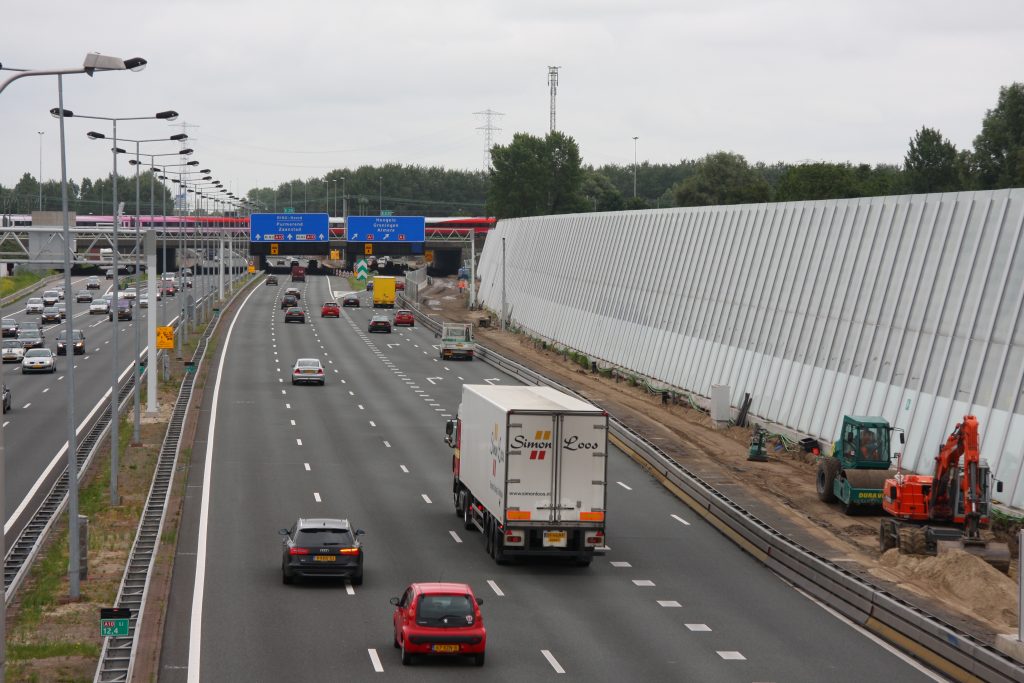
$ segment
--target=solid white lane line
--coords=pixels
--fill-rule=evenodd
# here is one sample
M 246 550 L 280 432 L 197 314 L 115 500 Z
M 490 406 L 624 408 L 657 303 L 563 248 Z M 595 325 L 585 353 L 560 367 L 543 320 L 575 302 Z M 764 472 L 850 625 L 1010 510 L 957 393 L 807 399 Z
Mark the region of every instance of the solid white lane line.
M 689 623 L 684 625 L 692 632 L 710 632 L 711 628 L 705 624 L 701 623 L 689 624 Z
M 561 666 L 549 650 L 541 650 L 541 653 L 552 667 L 556 673 L 560 674 L 564 674 L 565 670 Z
M 426 494 L 421 494 L 422 499 L 428 504 L 431 504 L 432 502 L 428 495 Z
M 620 561 L 610 561 L 611 566 L 618 568 L 629 568 L 632 566 L 630 562 Z
M 220 388 L 233 330 L 242 310 L 258 289 L 254 289 L 242 302 L 228 329 L 224 343 L 224 350 L 219 359 L 212 399 L 212 407 L 207 434 L 207 443 L 202 482 L 202 491 L 197 546 L 196 571 L 193 588 L 189 646 L 188 671 L 188 683 L 200 683 L 203 601 L 205 586 L 206 559 L 210 501 L 210 484 L 212 480 L 212 470 Z
M 746 660 L 745 656 L 743 656 L 740 652 L 736 651 L 715 651 L 723 660 Z
M 296 438 L 296 441 L 298 446 L 303 446 L 301 438 Z
M 404 465 L 400 465 L 400 470 L 401 468 L 402 472 L 408 474 L 409 472 L 408 468 Z
M 652 587 L 656 585 L 652 580 L 644 579 L 634 579 L 632 582 L 639 587 Z
M 316 502 L 319 503 L 321 502 L 321 498 L 319 493 L 314 491 L 313 495 Z
M 460 543 L 464 542 L 462 540 L 454 530 L 449 530 L 450 535 L 456 543 Z
M 304 463 L 304 468 L 306 471 L 310 471 L 311 468 L 310 467 L 309 463 Z
M 504 593 L 498 586 L 495 581 L 491 580 L 487 580 L 487 584 L 490 586 L 497 596 L 504 597 Z
M 678 601 L 674 600 L 658 600 L 657 603 L 662 607 L 681 607 L 681 605 Z
M 368 651 L 370 659 L 375 672 L 380 673 L 384 671 L 384 670 L 377 652 L 375 648 L 369 648 Z
M 383 442 L 386 448 L 391 448 L 391 446 L 389 442 L 385 440 Z
M 672 514 L 671 517 L 677 521 L 683 524 L 683 525 L 690 526 L 690 523 L 684 519 L 675 514 Z

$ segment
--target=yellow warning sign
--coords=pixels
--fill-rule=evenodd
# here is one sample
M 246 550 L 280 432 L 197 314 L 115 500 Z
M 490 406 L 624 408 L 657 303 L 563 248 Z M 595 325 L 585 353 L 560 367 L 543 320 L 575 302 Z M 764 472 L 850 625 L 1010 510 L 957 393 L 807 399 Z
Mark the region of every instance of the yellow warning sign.
M 424 250 L 424 258 L 425 262 L 429 263 L 433 263 L 433 250 L 429 249 Z
M 279 255 L 279 244 L 273 242 L 270 246 L 270 254 L 273 255 Z
M 367 244 L 364 244 L 364 255 L 372 255 L 373 253 L 373 245 L 369 243 L 365 243 Z
M 253 274 L 251 273 L 255 273 L 256 267 L 255 269 L 255 265 L 249 263 L 248 268 L 248 273 Z
M 340 260 L 340 250 L 334 249 L 330 251 L 330 256 L 331 260 Z
M 160 326 L 156 328 L 157 338 L 157 349 L 172 349 L 175 347 L 174 336 L 174 328 L 170 326 Z

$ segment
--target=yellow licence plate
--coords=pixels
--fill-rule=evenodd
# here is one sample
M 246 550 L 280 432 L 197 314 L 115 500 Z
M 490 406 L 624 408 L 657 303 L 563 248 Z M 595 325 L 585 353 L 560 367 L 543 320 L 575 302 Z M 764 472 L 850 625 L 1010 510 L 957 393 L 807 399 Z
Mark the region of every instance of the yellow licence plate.
M 326 555 L 315 555 L 315 561 L 324 562 L 332 562 L 336 561 L 336 556 Z
M 549 531 L 544 534 L 546 543 L 556 544 L 565 543 L 567 536 L 567 532 L 561 531 Z
M 459 645 L 455 644 L 436 644 L 432 646 L 432 652 L 445 653 L 457 653 L 459 650 Z
M 314 374 L 314 371 L 310 370 L 303 370 L 303 374 Z

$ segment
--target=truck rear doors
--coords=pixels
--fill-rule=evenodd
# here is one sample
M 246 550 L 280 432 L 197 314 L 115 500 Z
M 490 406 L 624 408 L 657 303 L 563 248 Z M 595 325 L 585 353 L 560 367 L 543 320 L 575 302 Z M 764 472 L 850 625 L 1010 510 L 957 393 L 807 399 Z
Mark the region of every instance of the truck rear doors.
M 605 417 L 599 414 L 543 414 L 515 413 L 509 416 L 508 437 L 508 454 L 507 517 L 509 521 L 570 522 L 602 522 L 604 518 L 605 462 Z

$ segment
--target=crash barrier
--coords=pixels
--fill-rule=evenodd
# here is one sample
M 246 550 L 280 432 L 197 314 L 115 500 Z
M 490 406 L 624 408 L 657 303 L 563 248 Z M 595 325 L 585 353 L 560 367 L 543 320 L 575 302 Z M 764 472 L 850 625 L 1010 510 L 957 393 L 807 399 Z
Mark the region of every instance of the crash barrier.
M 790 539 L 734 502 L 634 431 L 613 418 L 610 422 L 610 440 L 623 451 L 640 462 L 685 503 L 722 533 L 781 577 L 855 623 L 871 631 L 939 671 L 958 681 L 982 680 L 1003 683 L 1024 682 L 1024 665 L 1006 656 L 991 646 L 884 590 Z M 590 402 L 594 402 L 541 375 L 478 344 L 475 357 L 529 384 L 550 386 Z M 427 329 L 439 332 L 442 324 L 405 299 L 402 306 L 410 306 Z

